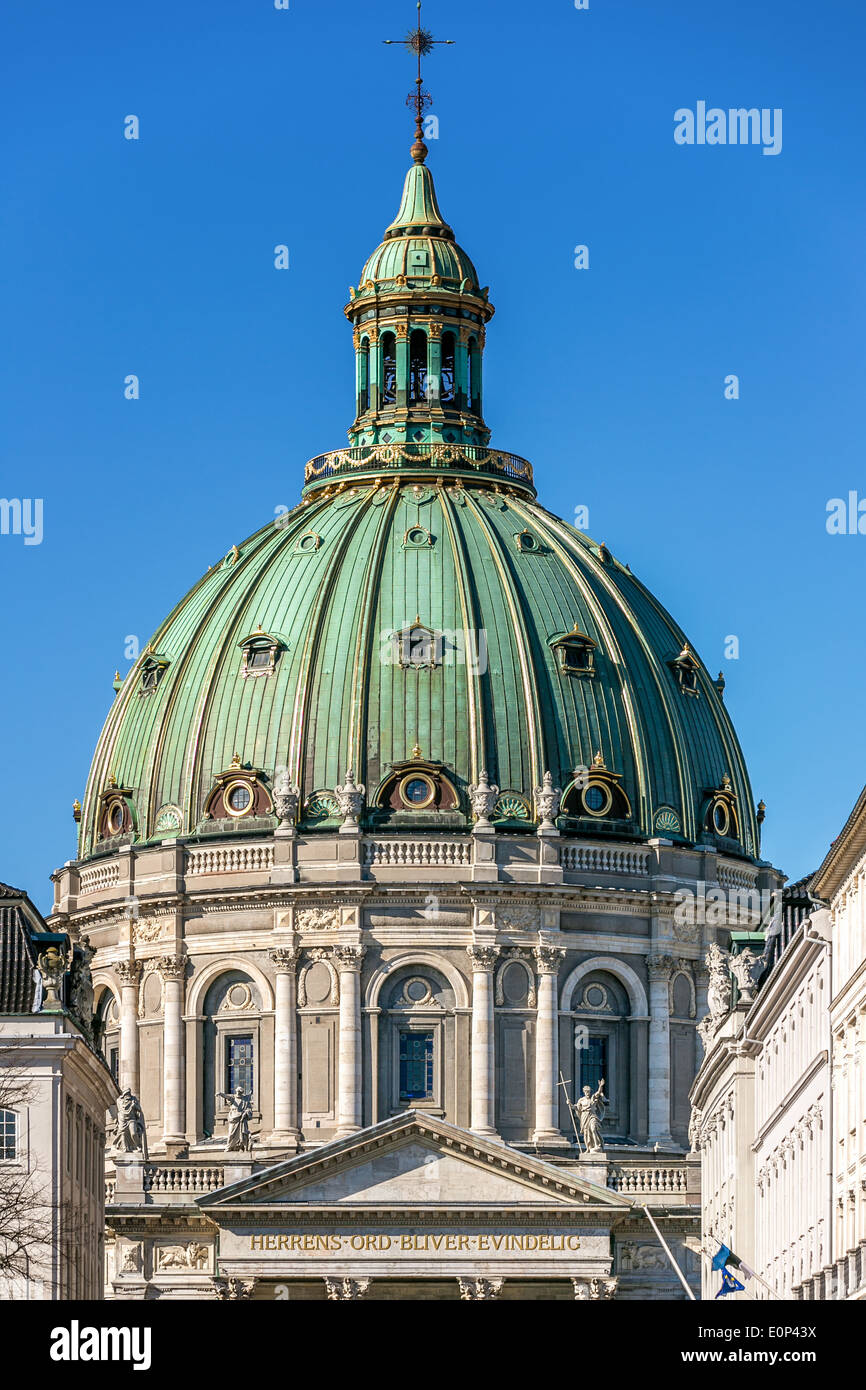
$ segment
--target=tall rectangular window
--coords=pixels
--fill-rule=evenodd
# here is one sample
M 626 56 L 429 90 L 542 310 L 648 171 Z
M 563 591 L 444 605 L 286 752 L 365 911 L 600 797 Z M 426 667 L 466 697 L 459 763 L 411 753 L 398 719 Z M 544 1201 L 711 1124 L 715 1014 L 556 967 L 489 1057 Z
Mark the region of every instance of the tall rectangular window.
M 407 1031 L 400 1034 L 400 1056 L 399 1079 L 401 1101 L 433 1099 L 433 1072 L 434 1038 L 433 1032 Z
M 119 1079 L 119 1047 L 111 1047 L 109 1050 L 109 1068 L 116 1083 Z
M 600 1080 L 607 1077 L 607 1047 L 608 1039 L 604 1036 L 590 1036 L 587 1040 L 587 1046 L 580 1051 L 580 1086 L 589 1085 L 594 1093 L 598 1088 Z
M 232 1093 L 239 1085 L 245 1094 L 253 1094 L 253 1040 L 251 1036 L 229 1036 L 226 1040 L 226 1079 L 225 1090 Z
M 10 1110 L 0 1109 L 0 1160 L 15 1160 L 17 1156 L 17 1114 Z

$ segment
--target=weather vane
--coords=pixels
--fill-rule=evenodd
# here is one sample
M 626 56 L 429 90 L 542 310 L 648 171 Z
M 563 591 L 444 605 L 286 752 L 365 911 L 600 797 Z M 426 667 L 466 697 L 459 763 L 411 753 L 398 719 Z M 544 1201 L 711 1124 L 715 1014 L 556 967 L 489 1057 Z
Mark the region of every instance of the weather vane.
M 428 56 L 438 44 L 454 44 L 453 40 L 436 40 L 430 31 L 421 26 L 421 0 L 417 1 L 418 20 L 416 28 L 409 30 L 405 38 L 401 40 L 384 40 L 384 44 L 402 43 L 407 50 L 415 54 L 417 58 L 416 90 L 407 97 L 407 106 L 414 107 L 416 114 L 416 139 L 411 151 L 413 159 L 416 163 L 423 163 L 428 151 L 423 141 L 423 114 L 426 107 L 432 105 L 432 96 L 422 88 L 422 58 Z

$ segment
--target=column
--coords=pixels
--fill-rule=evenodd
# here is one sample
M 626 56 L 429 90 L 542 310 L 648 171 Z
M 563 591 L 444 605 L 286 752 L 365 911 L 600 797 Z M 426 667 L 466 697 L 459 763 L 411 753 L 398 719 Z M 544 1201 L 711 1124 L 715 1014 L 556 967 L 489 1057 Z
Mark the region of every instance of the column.
M 709 972 L 702 963 L 694 963 L 695 985 L 695 1016 L 697 1022 L 701 1022 L 708 1015 L 708 1003 L 707 999 Z M 706 1052 L 700 1032 L 695 1028 L 695 1062 L 696 1070 L 700 1067 Z
M 499 950 L 497 946 L 475 945 L 468 948 L 473 974 L 471 1037 L 471 1129 L 482 1135 L 495 1136 L 494 1113 L 494 1025 L 492 973 Z
M 539 946 L 534 950 L 538 974 L 538 994 L 535 1051 L 535 1130 L 533 1136 L 533 1143 L 563 1142 L 558 1123 L 558 1079 L 559 1067 L 558 1026 L 559 1022 L 558 999 L 558 971 L 565 954 L 564 950 L 548 946 Z
M 274 948 L 269 954 L 276 971 L 275 984 L 274 1091 L 274 1130 L 272 1138 L 275 1142 L 297 1144 L 299 1137 L 297 1109 L 298 1058 L 297 1053 L 297 982 L 296 969 L 299 953 L 296 946 Z
M 669 1007 L 668 987 L 672 962 L 671 957 L 662 955 L 648 960 L 650 1004 L 648 1088 L 649 1142 L 673 1143 L 670 1129 L 670 1068 Z
M 362 1119 L 360 971 L 365 948 L 359 945 L 339 945 L 334 948 L 335 961 L 339 974 L 340 990 L 339 1013 L 337 1127 L 336 1134 L 337 1139 L 360 1131 Z
M 137 1098 L 140 1094 L 139 1037 L 138 1026 L 138 997 L 141 966 L 137 961 L 131 959 L 120 963 L 115 967 L 121 988 L 120 1016 L 119 1083 L 121 1089 L 128 1087 Z
M 180 954 L 160 958 L 157 968 L 164 982 L 163 1062 L 163 1137 L 166 1144 L 185 1143 L 184 1062 L 183 1007 L 186 957 Z

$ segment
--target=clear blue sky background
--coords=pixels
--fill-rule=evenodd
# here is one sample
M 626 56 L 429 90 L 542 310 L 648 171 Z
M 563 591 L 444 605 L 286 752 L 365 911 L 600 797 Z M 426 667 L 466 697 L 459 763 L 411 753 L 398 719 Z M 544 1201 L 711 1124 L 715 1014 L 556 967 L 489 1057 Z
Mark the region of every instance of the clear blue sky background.
M 863 607 L 866 537 L 826 534 L 826 500 L 866 486 L 863 458 L 863 132 L 864 8 L 861 0 L 595 1 L 582 13 L 569 0 L 427 0 L 424 22 L 457 42 L 427 64 L 441 136 L 430 152 L 441 203 L 499 309 L 488 336 L 485 408 L 496 442 L 533 460 L 543 503 L 567 518 L 588 504 L 591 533 L 624 559 L 676 616 L 713 672 L 724 666 L 728 700 L 751 770 L 755 795 L 768 803 L 763 853 L 795 877 L 819 862 L 866 780 Z M 4 19 L 2 445 L 0 496 L 44 498 L 44 544 L 0 536 L 3 793 L 0 875 L 50 905 L 49 871 L 76 853 L 71 801 L 81 794 L 128 633 L 145 640 L 206 567 L 298 497 L 306 458 L 345 442 L 353 391 L 351 335 L 340 309 L 397 205 L 411 140 L 409 55 L 378 40 L 403 35 L 416 18 L 412 0 L 293 0 L 287 13 L 265 0 L 149 0 L 148 5 L 7 0 Z M 783 108 L 783 152 L 674 145 L 673 111 L 696 104 Z M 141 376 L 141 400 L 123 400 L 126 374 Z M 290 245 L 291 270 L 273 269 L 273 247 Z M 726 373 L 741 377 L 740 401 L 723 399 Z M 590 246 L 590 270 L 573 269 L 575 244 Z M 142 121 L 137 144 L 122 138 L 128 113 Z M 724 661 L 725 635 L 740 637 L 740 660 Z

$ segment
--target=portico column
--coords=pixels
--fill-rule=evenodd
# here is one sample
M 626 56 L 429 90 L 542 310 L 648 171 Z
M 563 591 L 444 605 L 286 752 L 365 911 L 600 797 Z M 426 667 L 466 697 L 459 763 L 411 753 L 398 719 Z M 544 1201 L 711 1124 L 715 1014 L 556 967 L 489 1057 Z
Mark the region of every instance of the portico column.
M 500 949 L 496 946 L 474 945 L 467 948 L 473 970 L 472 1016 L 471 1023 L 471 1128 L 479 1134 L 495 1135 L 494 1114 L 494 1025 L 492 973 Z
M 648 1117 L 650 1142 L 672 1143 L 670 1124 L 670 1077 L 669 984 L 672 961 L 670 956 L 663 955 L 648 959 L 650 1007 L 648 1082 Z
M 340 984 L 339 1019 L 337 1124 L 336 1137 L 341 1138 L 353 1134 L 361 1128 L 362 1110 L 360 973 L 365 948 L 359 945 L 338 945 L 334 949 Z
M 559 1044 L 558 989 L 558 969 L 565 955 L 564 949 L 540 945 L 534 952 L 539 977 L 535 1045 L 535 1122 L 534 1143 L 562 1141 L 558 1123 L 557 1083 L 559 1070 L 558 1050 Z
M 185 1139 L 185 1108 L 184 1103 L 185 1081 L 183 1020 L 184 978 L 187 957 L 179 954 L 160 958 L 157 967 L 164 983 L 163 1060 L 163 1138 L 166 1143 L 182 1143 Z
M 116 969 L 121 988 L 120 1011 L 119 1084 L 121 1089 L 128 1087 L 137 1098 L 140 1094 L 139 1040 L 138 1019 L 138 997 L 141 966 L 136 960 L 118 962 Z
M 275 967 L 274 1109 L 274 1133 L 272 1137 L 276 1142 L 297 1143 L 299 1138 L 297 1108 L 297 982 L 296 969 L 299 953 L 297 947 L 279 947 L 270 951 L 270 958 Z

